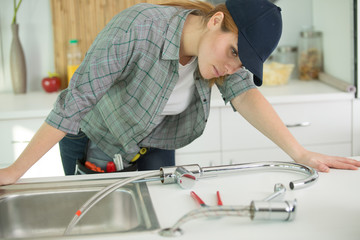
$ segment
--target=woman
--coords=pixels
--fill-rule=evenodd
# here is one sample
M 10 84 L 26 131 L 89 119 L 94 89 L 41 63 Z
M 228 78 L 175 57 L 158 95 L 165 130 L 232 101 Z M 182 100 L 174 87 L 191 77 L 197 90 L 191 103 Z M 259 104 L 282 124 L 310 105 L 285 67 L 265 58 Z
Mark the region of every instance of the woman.
M 120 155 L 125 168 L 131 168 L 133 159 L 142 147 L 150 148 L 150 153 L 138 161 L 139 170 L 157 168 L 162 165 L 174 165 L 174 150 L 188 144 L 202 134 L 209 114 L 211 85 L 216 84 L 223 96 L 225 102 L 231 102 L 233 108 L 297 162 L 308 165 L 326 173 L 330 168 L 357 169 L 360 162 L 345 158 L 333 157 L 307 151 L 294 138 L 279 118 L 271 106 L 255 87 L 262 84 L 262 64 L 275 48 L 280 38 L 282 27 L 280 9 L 266 0 L 228 0 L 226 4 L 213 8 L 208 4 L 201 2 L 175 3 L 164 5 L 139 4 L 123 11 L 113 18 L 97 37 L 87 53 L 83 62 L 73 77 L 69 87 L 61 93 L 52 112 L 17 161 L 7 168 L 0 170 L 0 185 L 13 183 L 20 177 L 55 144 L 60 141 L 64 167 L 67 174 L 73 173 L 76 159 L 81 158 L 110 161 Z

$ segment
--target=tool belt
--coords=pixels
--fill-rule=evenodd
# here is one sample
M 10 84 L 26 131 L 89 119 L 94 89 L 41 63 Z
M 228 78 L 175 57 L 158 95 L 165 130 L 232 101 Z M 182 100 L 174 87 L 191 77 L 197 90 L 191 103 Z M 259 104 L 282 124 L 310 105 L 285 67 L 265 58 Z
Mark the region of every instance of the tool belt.
M 90 174 L 109 173 L 106 170 L 96 166 L 95 164 L 87 161 L 85 156 L 83 159 L 77 159 L 76 163 L 75 174 L 76 175 Z M 146 148 L 141 148 L 140 150 L 130 162 L 131 165 L 121 170 L 114 171 L 115 173 L 118 172 L 122 172 L 137 171 L 137 160 L 139 160 L 142 156 L 146 154 L 148 149 Z

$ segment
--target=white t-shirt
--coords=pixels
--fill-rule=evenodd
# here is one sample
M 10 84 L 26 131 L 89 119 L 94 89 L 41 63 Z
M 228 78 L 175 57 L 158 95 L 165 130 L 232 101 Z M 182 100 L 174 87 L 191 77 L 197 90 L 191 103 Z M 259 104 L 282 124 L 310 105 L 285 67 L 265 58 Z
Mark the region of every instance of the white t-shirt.
M 195 86 L 195 81 L 193 75 L 197 65 L 196 57 L 193 57 L 187 64 L 183 66 L 184 65 L 179 64 L 179 79 L 175 86 L 173 91 L 170 96 L 168 101 L 161 115 L 163 116 L 168 115 L 175 115 L 180 113 L 184 111 L 189 105 L 191 101 L 194 94 Z

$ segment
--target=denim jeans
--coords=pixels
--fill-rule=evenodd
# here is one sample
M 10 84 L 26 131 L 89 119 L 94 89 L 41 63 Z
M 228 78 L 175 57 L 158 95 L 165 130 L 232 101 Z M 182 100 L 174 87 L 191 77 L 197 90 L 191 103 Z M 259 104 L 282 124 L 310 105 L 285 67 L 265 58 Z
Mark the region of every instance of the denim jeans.
M 86 135 L 82 131 L 78 135 L 68 134 L 59 142 L 60 150 L 61 157 L 65 175 L 74 175 L 75 171 L 76 161 L 83 158 L 87 157 L 88 146 L 89 140 Z M 137 168 L 139 171 L 144 170 L 157 170 L 163 166 L 175 166 L 175 150 L 165 150 L 154 148 L 149 148 L 146 154 L 141 157 L 137 160 Z M 103 158 L 100 156 L 105 156 L 104 159 L 100 159 L 98 160 L 108 161 L 110 160 L 108 156 L 102 152 L 95 153 L 102 150 L 96 148 L 92 143 L 91 148 L 92 153 L 90 157 L 95 157 Z
M 174 166 L 175 164 L 175 150 L 166 150 L 154 148 L 149 148 L 146 154 L 144 155 L 139 159 L 137 161 L 138 170 L 159 170 L 161 166 L 162 167 L 169 166 Z
M 76 160 L 78 159 L 82 159 L 85 157 L 88 143 L 89 140 L 87 136 L 82 132 L 81 131 L 78 135 L 68 134 L 59 142 L 60 152 L 61 157 L 64 171 L 66 176 L 67 175 L 74 175 L 75 173 Z

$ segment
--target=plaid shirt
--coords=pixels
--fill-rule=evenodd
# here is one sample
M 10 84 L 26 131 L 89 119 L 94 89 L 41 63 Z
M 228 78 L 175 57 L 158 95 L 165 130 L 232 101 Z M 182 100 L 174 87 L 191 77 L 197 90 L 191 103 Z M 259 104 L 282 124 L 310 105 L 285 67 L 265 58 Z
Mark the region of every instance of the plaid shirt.
M 208 82 L 202 78 L 196 70 L 194 74 L 195 86 L 194 96 L 188 108 L 180 114 L 172 116 L 166 116 L 159 125 L 156 120 L 164 108 L 178 79 L 180 38 L 185 19 L 191 11 L 173 7 L 148 4 L 138 4 L 121 12 L 113 18 L 99 34 L 89 49 L 83 61 L 72 78 L 69 87 L 61 92 L 46 122 L 52 126 L 68 133 L 77 134 L 80 129 L 103 151 L 111 157 L 120 153 L 125 161 L 130 161 L 142 146 L 153 147 L 164 149 L 176 149 L 187 145 L 202 134 L 209 116 L 211 89 Z M 243 69 L 229 77 L 222 86 L 218 86 L 226 103 L 243 92 L 254 87 L 251 74 Z

